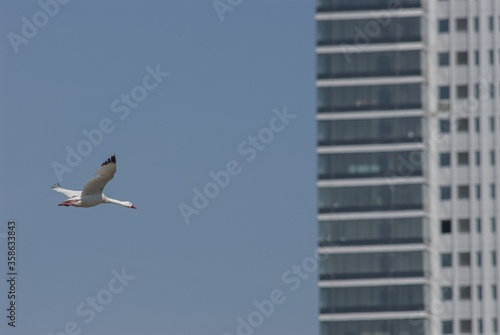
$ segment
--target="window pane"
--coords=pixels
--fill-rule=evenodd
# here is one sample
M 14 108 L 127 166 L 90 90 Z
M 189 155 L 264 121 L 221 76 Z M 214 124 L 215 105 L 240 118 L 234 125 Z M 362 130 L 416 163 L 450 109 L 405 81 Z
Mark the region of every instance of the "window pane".
M 452 230 L 451 225 L 451 220 L 442 220 L 441 223 L 441 232 L 442 234 L 446 234 L 451 233 Z
M 442 167 L 446 167 L 450 166 L 450 153 L 440 153 L 440 166 Z
M 318 89 L 318 110 L 320 113 L 325 112 L 333 112 L 361 111 L 382 110 L 417 109 L 421 108 L 421 84 L 403 84 L 399 85 L 379 85 L 361 86 L 361 85 L 341 87 L 322 87 Z
M 440 196 L 441 200 L 447 200 L 451 199 L 451 187 L 447 186 L 441 186 L 440 189 Z
M 387 244 L 401 244 L 422 243 L 426 237 L 424 230 L 423 218 L 397 218 L 393 219 L 379 219 L 357 220 L 327 221 L 319 223 L 319 246 L 344 245 L 364 245 Z
M 449 20 L 447 19 L 440 19 L 438 22 L 438 29 L 439 33 L 445 33 L 449 32 Z
M 450 286 L 446 286 L 441 288 L 441 299 L 444 300 L 452 300 L 453 294 L 452 288 Z
M 459 265 L 462 266 L 470 266 L 470 253 L 459 253 Z
M 459 289 L 459 296 L 461 300 L 470 300 L 471 296 L 471 290 L 470 286 L 461 286 Z
M 458 98 L 463 99 L 468 97 L 468 86 L 466 85 L 458 85 L 456 88 L 457 99 Z
M 439 66 L 443 67 L 445 66 L 449 66 L 449 53 L 447 52 L 443 52 L 438 54 L 438 60 Z
M 442 321 L 442 333 L 445 334 L 452 334 L 453 332 L 453 322 L 451 321 Z
M 389 278 L 412 277 L 421 277 L 425 275 L 425 269 L 427 261 L 424 253 L 420 251 L 413 251 L 411 252 L 385 252 L 363 253 L 341 254 L 334 254 L 320 261 L 319 267 L 320 279 L 325 280 L 364 279 L 373 278 Z
M 440 86 L 439 89 L 439 99 L 442 100 L 448 100 L 450 99 L 450 95 L 449 86 Z
M 467 19 L 465 18 L 460 18 L 456 19 L 456 31 L 461 32 L 466 32 L 467 30 Z
M 441 255 L 441 267 L 445 268 L 446 267 L 451 267 L 452 265 L 452 254 L 450 253 L 444 253 L 442 254 Z
M 423 204 L 422 193 L 422 185 L 411 184 L 409 185 L 390 185 L 372 186 L 350 187 L 320 188 L 319 193 L 319 213 L 338 212 L 377 211 L 415 209 L 422 209 Z
M 470 220 L 468 219 L 459 219 L 458 222 L 459 228 L 459 232 L 463 233 L 467 233 L 470 232 Z
M 320 334 L 323 335 L 385 335 L 424 335 L 429 334 L 428 327 L 428 320 L 413 317 L 410 319 L 394 319 L 372 320 L 333 321 L 320 321 Z
M 449 120 L 445 120 L 441 119 L 443 120 L 439 120 L 440 132 L 443 133 L 449 133 L 450 131 L 450 122 Z
M 389 52 L 372 52 L 354 53 L 347 55 L 345 53 L 325 54 L 319 54 L 317 57 L 318 71 L 317 75 L 319 79 L 330 78 L 348 78 L 363 77 L 386 76 L 400 76 L 421 75 L 421 62 L 420 51 L 391 51 Z
M 325 296 L 320 307 L 320 313 L 342 313 L 365 312 L 402 311 L 416 311 L 424 309 L 426 297 L 426 291 L 423 285 L 395 285 L 393 286 L 376 286 L 348 287 L 320 288 L 320 296 Z
M 331 179 L 362 178 L 385 177 L 386 178 L 420 176 L 422 175 L 422 151 L 399 151 L 397 152 L 382 152 L 329 154 L 319 155 L 318 161 L 319 175 L 319 179 Z
M 468 55 L 467 51 L 461 51 L 456 53 L 456 64 L 459 65 L 467 65 L 468 63 Z
M 380 23 L 372 18 L 363 19 L 327 20 L 318 21 L 317 26 L 317 45 L 343 45 L 347 52 L 350 50 L 356 50 L 356 46 L 360 44 L 360 39 L 366 44 L 388 43 L 397 42 L 412 42 L 421 41 L 421 22 L 420 17 L 391 17 L 387 24 L 383 25 L 377 24 Z M 372 34 L 368 35 L 365 31 L 366 27 L 373 27 L 374 21 L 380 29 L 378 34 Z
M 463 165 L 461 166 L 468 165 L 469 161 L 469 156 L 468 152 L 458 152 L 457 155 L 457 161 L 458 165 Z
M 391 10 L 391 4 L 386 0 L 357 0 L 354 2 L 351 0 L 317 0 L 317 12 L 332 11 L 337 11 L 376 10 L 387 9 Z M 398 0 L 397 5 L 398 8 L 418 8 L 422 6 L 420 0 Z
M 349 120 L 321 121 L 318 124 L 318 145 L 339 145 L 362 144 L 409 143 L 422 141 L 422 120 L 418 117 L 411 117 L 407 118 L 393 118 Z

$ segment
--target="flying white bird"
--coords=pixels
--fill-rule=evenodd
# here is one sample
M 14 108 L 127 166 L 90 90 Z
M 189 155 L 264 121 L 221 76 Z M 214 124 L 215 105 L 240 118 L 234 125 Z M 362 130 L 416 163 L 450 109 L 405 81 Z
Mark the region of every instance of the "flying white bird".
M 131 202 L 118 200 L 106 197 L 102 192 L 106 184 L 113 178 L 116 171 L 116 158 L 114 154 L 109 159 L 102 163 L 100 167 L 97 171 L 95 177 L 88 181 L 84 187 L 83 191 L 70 190 L 62 188 L 58 183 L 51 187 L 53 190 L 64 194 L 69 198 L 58 205 L 69 207 L 69 206 L 80 207 L 92 207 L 104 203 L 111 203 L 120 205 L 125 207 L 137 209 Z

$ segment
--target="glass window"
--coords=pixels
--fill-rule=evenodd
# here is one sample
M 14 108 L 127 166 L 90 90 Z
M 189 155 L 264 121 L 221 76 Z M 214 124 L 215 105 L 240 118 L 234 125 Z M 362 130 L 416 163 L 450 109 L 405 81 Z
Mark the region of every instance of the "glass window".
M 420 176 L 422 175 L 422 151 L 398 151 L 396 152 L 344 153 L 319 155 L 318 160 L 318 171 L 319 179 L 335 179 L 360 178 L 387 177 L 385 178 Z
M 456 31 L 459 32 L 466 32 L 467 30 L 467 18 L 457 18 L 456 21 Z
M 491 221 L 491 232 L 494 233 L 496 232 L 496 218 L 494 217 L 492 217 L 490 221 Z
M 421 41 L 421 20 L 419 16 L 413 17 L 392 17 L 383 24 L 372 18 L 358 19 L 322 20 L 317 22 L 317 45 L 341 45 L 347 54 L 350 55 L 357 51 L 357 47 L 361 44 L 372 44 L 402 42 L 414 42 Z M 368 29 L 377 29 L 377 35 Z
M 439 124 L 441 134 L 442 133 L 449 133 L 450 131 L 450 121 L 446 119 L 441 119 L 440 121 L 439 119 Z
M 447 19 L 439 19 L 438 24 L 438 29 L 439 33 L 445 33 L 449 32 L 449 20 Z
M 446 287 L 441 287 L 441 299 L 445 301 L 448 300 L 452 300 L 453 296 L 452 287 L 450 286 L 444 286 Z
M 458 198 L 461 199 L 468 199 L 469 197 L 469 186 L 467 185 L 459 185 L 458 188 Z
M 348 0 L 317 0 L 317 12 L 334 11 L 355 11 L 360 10 L 364 11 L 369 10 L 383 10 L 381 9 L 389 10 L 394 9 L 390 6 L 395 6 L 396 3 L 392 4 L 386 0 L 358 0 L 355 2 Z M 397 8 L 418 8 L 422 6 L 420 0 L 398 0 L 397 4 Z
M 333 334 L 338 335 L 409 335 L 423 335 L 430 334 L 428 331 L 428 320 L 413 317 L 410 319 L 396 319 L 368 320 L 330 321 L 320 321 L 320 335 L 329 335 Z
M 459 253 L 459 265 L 462 266 L 470 266 L 470 253 L 464 252 L 463 253 Z
M 468 119 L 465 118 L 461 118 L 456 120 L 457 126 L 457 131 L 462 132 L 467 132 L 469 127 L 468 126 Z
M 474 17 L 473 21 L 474 23 L 474 30 L 475 32 L 479 32 L 479 19 L 478 17 Z
M 481 233 L 481 229 L 482 231 L 481 226 L 482 226 L 481 222 L 481 218 L 476 218 L 476 231 L 477 233 Z
M 470 300 L 471 296 L 471 287 L 469 286 L 461 286 L 459 289 L 459 296 L 461 300 Z
M 370 286 L 320 288 L 320 313 L 344 313 L 367 312 L 413 311 L 419 311 L 425 309 L 426 294 L 427 288 L 422 285 L 393 285 L 389 286 Z
M 456 90 L 457 98 L 461 99 L 469 97 L 468 96 L 468 86 L 466 85 L 457 85 Z
M 320 280 L 327 280 L 364 279 L 373 278 L 389 278 L 412 277 L 421 277 L 425 275 L 424 270 L 428 262 L 426 255 L 421 251 L 412 251 L 410 252 L 391 252 L 353 253 L 333 254 L 326 258 L 320 261 L 319 266 Z
M 451 233 L 452 229 L 451 220 L 441 220 L 441 233 L 443 234 L 447 234 Z
M 447 321 L 442 321 L 442 333 L 445 334 L 452 334 L 453 332 L 453 321 L 451 320 L 445 320 Z
M 492 297 L 493 300 L 497 300 L 497 287 L 496 285 L 492 285 L 491 287 Z
M 440 199 L 443 200 L 447 200 L 451 199 L 451 187 L 449 186 L 441 186 L 440 189 Z
M 353 86 L 329 87 L 322 87 L 318 89 L 318 111 L 334 113 L 336 112 L 359 111 L 384 110 L 418 109 L 422 107 L 421 100 L 421 84 L 402 84 L 400 85 L 373 85 L 365 86 L 357 85 Z
M 496 258 L 496 251 L 491 251 L 491 260 L 492 266 L 496 266 L 497 265 Z
M 478 300 L 480 300 L 481 302 L 482 298 L 482 285 L 477 285 L 477 294 Z
M 401 118 L 362 119 L 326 121 L 320 121 L 318 124 L 318 145 L 340 145 L 363 144 L 410 143 L 422 141 L 422 122 L 420 117 L 404 117 Z
M 492 150 L 490 152 L 490 165 L 495 165 L 495 152 L 496 151 Z
M 480 120 L 477 116 L 474 120 L 475 120 L 475 129 L 476 133 L 479 133 L 480 131 Z
M 495 131 L 495 119 L 494 117 L 490 117 L 489 119 L 490 127 L 490 131 L 493 132 Z
M 488 18 L 488 22 L 489 30 L 492 31 L 494 30 L 494 18 L 495 17 L 491 16 Z
M 468 219 L 460 219 L 458 220 L 459 232 L 462 233 L 469 233 L 470 231 L 470 220 Z
M 479 50 L 475 50 L 474 53 L 474 61 L 475 65 L 479 65 L 479 58 L 480 60 L 479 54 Z
M 450 66 L 449 65 L 449 53 L 447 52 L 442 52 L 438 54 L 438 62 L 440 67 Z
M 450 98 L 450 93 L 449 86 L 439 86 L 439 99 L 442 100 L 449 100 Z
M 390 51 L 388 52 L 367 52 L 347 54 L 346 53 L 320 54 L 317 57 L 317 77 L 321 79 L 328 78 L 345 78 L 368 77 L 384 77 L 421 75 L 421 60 L 420 51 Z
M 396 218 L 392 219 L 376 219 L 354 220 L 327 221 L 319 222 L 319 246 L 345 245 L 373 245 L 396 244 L 406 244 L 423 243 L 426 237 L 424 229 L 424 222 L 422 218 Z
M 483 321 L 481 318 L 477 320 L 478 332 L 478 333 L 482 334 L 483 332 Z
M 441 256 L 441 267 L 445 268 L 447 267 L 451 267 L 452 265 L 452 254 L 450 253 L 442 253 Z
M 475 154 L 475 160 L 476 166 L 480 166 L 481 157 L 480 152 L 481 151 L 476 151 Z
M 460 332 L 464 334 L 468 334 L 472 332 L 472 325 L 471 320 L 460 320 Z
M 468 152 L 458 152 L 457 155 L 457 161 L 458 165 L 463 166 L 464 166 L 468 165 L 469 161 L 469 156 Z
M 477 184 L 475 188 L 476 190 L 476 199 L 481 199 L 481 185 L 479 184 Z
M 468 55 L 467 51 L 460 51 L 456 53 L 456 64 L 459 65 L 467 65 L 468 63 Z
M 319 209 L 320 213 L 340 212 L 352 212 L 398 210 L 414 210 L 423 208 L 422 185 L 416 184 L 389 185 L 369 186 L 349 187 L 319 188 Z
M 450 166 L 450 162 L 451 158 L 450 157 L 450 153 L 448 152 L 446 153 L 440 153 L 440 166 L 443 167 L 448 167 Z
M 489 50 L 488 55 L 489 53 L 489 64 L 492 65 L 494 64 L 494 52 L 493 50 Z
M 476 262 L 478 267 L 482 267 L 482 253 L 480 252 L 476 252 Z
M 490 197 L 491 199 L 495 199 L 496 197 L 496 189 L 495 184 L 491 184 L 490 187 Z

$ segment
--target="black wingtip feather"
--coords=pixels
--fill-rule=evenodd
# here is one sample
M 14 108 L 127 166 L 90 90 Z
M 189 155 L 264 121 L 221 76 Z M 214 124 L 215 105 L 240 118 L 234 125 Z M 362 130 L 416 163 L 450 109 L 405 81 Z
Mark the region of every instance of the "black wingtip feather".
M 106 164 L 115 163 L 116 165 L 116 159 L 115 155 L 112 155 L 111 157 L 106 160 L 106 161 L 101 164 L 101 166 L 108 165 Z

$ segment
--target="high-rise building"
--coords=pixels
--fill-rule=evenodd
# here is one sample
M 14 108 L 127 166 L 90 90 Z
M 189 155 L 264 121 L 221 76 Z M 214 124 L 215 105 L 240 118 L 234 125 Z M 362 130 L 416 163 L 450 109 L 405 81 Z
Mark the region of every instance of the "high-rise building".
M 500 241 L 500 195 L 498 191 L 500 183 L 500 0 L 317 0 L 317 44 L 318 198 L 319 252 L 321 256 L 319 276 L 320 335 L 369 335 L 498 334 L 500 315 L 500 265 L 497 261 Z

